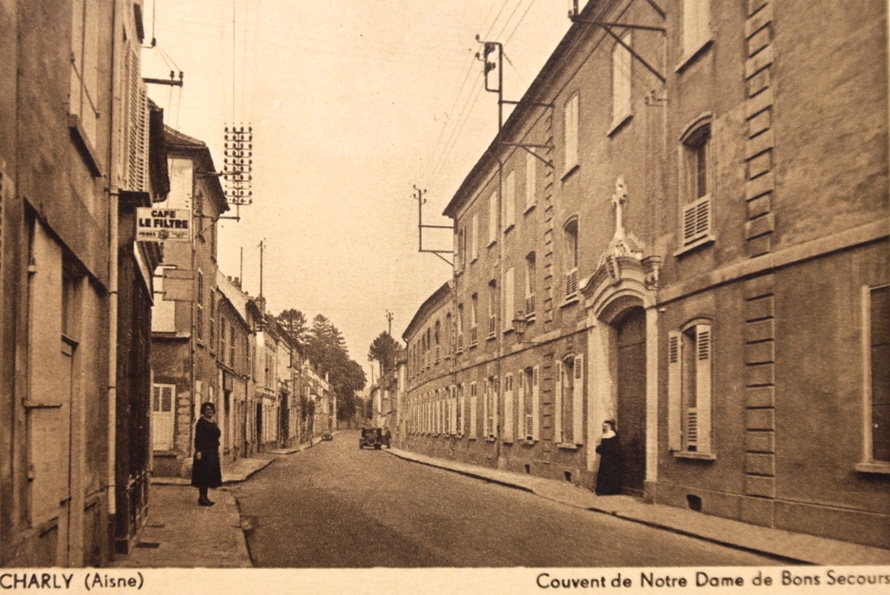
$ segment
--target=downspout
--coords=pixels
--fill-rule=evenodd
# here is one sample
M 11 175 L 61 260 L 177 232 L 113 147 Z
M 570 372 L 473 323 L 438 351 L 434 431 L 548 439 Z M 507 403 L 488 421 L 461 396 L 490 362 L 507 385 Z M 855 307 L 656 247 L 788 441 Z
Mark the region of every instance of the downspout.
M 109 273 L 108 306 L 109 325 L 108 346 L 108 453 L 107 485 L 108 489 L 108 509 L 110 520 L 116 515 L 116 433 L 117 423 L 116 408 L 117 404 L 118 314 L 118 288 L 119 194 L 117 164 L 114 157 L 119 154 L 118 147 L 119 138 L 116 132 L 120 110 L 115 109 L 118 101 L 116 97 L 117 85 L 120 79 L 117 75 L 119 67 L 117 36 L 120 26 L 118 5 L 115 1 L 112 5 L 112 19 L 113 27 L 111 47 L 111 63 L 112 80 L 110 148 L 109 162 L 109 173 L 111 177 L 109 191 Z

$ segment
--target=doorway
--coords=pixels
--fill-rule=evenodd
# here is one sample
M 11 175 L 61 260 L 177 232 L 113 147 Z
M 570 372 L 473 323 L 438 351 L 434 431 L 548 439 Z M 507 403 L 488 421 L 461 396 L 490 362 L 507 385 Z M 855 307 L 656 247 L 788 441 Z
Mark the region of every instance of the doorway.
M 617 335 L 617 416 L 618 432 L 624 455 L 624 470 L 622 484 L 625 492 L 643 495 L 646 464 L 646 327 L 645 312 L 642 307 L 632 307 L 625 311 L 614 324 Z

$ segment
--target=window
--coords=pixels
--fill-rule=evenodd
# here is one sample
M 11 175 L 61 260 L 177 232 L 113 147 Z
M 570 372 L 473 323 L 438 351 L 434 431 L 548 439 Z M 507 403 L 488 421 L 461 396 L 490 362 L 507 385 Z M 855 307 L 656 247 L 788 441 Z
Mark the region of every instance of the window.
M 682 206 L 682 247 L 686 248 L 702 244 L 713 239 L 712 232 L 712 171 L 710 151 L 711 125 L 710 118 L 700 121 L 682 138 L 681 180 Z
M 234 368 L 235 364 L 236 340 L 235 326 L 230 324 L 229 340 L 228 344 L 229 350 L 229 366 Z
M 579 94 L 576 93 L 569 98 L 564 107 L 564 140 L 564 149 L 565 153 L 563 175 L 570 173 L 578 164 L 578 140 Z
M 446 314 L 446 320 L 444 328 L 445 338 L 445 342 L 448 356 L 452 355 L 455 350 L 455 338 L 452 314 L 450 312 Z
M 196 308 L 195 329 L 196 337 L 198 341 L 203 341 L 203 328 L 204 276 L 202 271 L 198 270 L 197 273 L 197 282 L 195 308 Z
M 225 364 L 224 352 L 225 354 L 226 336 L 226 319 L 221 317 L 219 323 L 219 342 L 218 351 L 220 359 Z M 211 322 L 211 328 L 213 328 L 213 324 Z M 212 343 L 212 337 L 211 339 L 211 345 Z
M 93 149 L 97 148 L 97 123 L 100 114 L 97 107 L 98 93 L 99 53 L 98 42 L 100 38 L 99 29 L 99 0 L 72 0 L 72 33 L 71 64 L 72 68 L 70 84 L 69 113 L 78 118 L 80 129 Z
M 470 310 L 470 334 L 469 347 L 476 347 L 478 336 L 477 330 L 478 302 L 478 294 L 474 293 L 471 297 Z
M 470 236 L 470 254 L 471 262 L 477 260 L 478 256 L 478 251 L 479 241 L 478 235 L 479 231 L 478 218 L 478 213 L 474 213 L 472 217 L 472 224 Z
M 683 0 L 683 62 L 689 59 L 699 51 L 705 44 L 711 40 L 712 35 L 710 27 L 710 0 Z
M 710 324 L 694 324 L 682 331 L 670 331 L 668 338 L 668 393 L 669 411 L 668 417 L 669 447 L 673 452 L 711 454 L 712 348 L 712 333 Z
M 536 310 L 535 298 L 536 290 L 536 257 L 535 252 L 531 252 L 526 256 L 525 263 L 526 272 L 525 287 L 525 315 L 529 318 L 533 318 Z
M 536 157 L 530 153 L 526 153 L 526 173 L 525 196 L 525 209 L 527 210 L 536 204 L 537 178 L 537 157 Z
M 470 385 L 470 395 L 469 438 L 477 438 L 477 418 L 478 404 L 477 383 L 473 381 Z
M 578 220 L 575 216 L 567 222 L 564 228 L 565 236 L 565 296 L 566 302 L 577 297 L 578 283 L 579 248 L 578 233 Z
M 505 233 L 511 229 L 515 224 L 515 171 L 510 171 L 507 175 L 504 181 L 504 221 L 503 225 Z
M 513 329 L 512 322 L 514 317 L 517 313 L 515 307 L 515 275 L 514 268 L 510 267 L 505 271 L 504 282 L 504 306 L 503 327 L 505 332 Z
M 883 463 L 885 467 L 890 463 L 890 286 L 868 288 L 866 300 L 866 351 L 867 355 L 866 386 L 866 441 L 865 464 Z
M 512 373 L 509 373 L 504 376 L 504 426 L 503 437 L 505 442 L 512 442 L 514 439 L 514 390 L 513 383 L 514 377 Z
M 489 196 L 489 226 L 488 245 L 490 246 L 496 242 L 498 229 L 498 196 L 496 191 Z
M 631 114 L 631 90 L 632 60 L 631 53 L 626 46 L 616 41 L 612 54 L 612 126 L 613 130 L 622 124 Z M 631 46 L 631 36 L 629 32 L 621 39 L 627 46 Z
M 456 324 L 457 348 L 457 353 L 461 353 L 463 350 L 463 324 L 464 308 L 463 304 L 459 304 L 457 309 Z
M 559 443 L 566 446 L 580 444 L 582 440 L 583 408 L 583 356 L 576 356 L 572 355 L 560 362 L 556 362 L 555 381 L 555 436 Z
M 489 297 L 488 304 L 488 338 L 490 339 L 494 338 L 497 329 L 496 325 L 497 313 L 497 301 L 498 301 L 496 280 L 492 279 L 489 283 L 488 292 Z
M 456 250 L 455 261 L 457 264 L 457 269 L 461 270 L 466 266 L 467 250 L 466 228 L 461 228 L 458 233 L 455 250 Z
M 464 390 L 465 386 L 462 382 L 458 387 L 457 392 L 457 403 L 455 417 L 456 434 L 460 435 L 464 435 L 464 419 L 465 397 Z
M 526 368 L 521 375 L 519 404 L 520 410 L 520 431 L 526 441 L 531 441 L 538 440 L 539 429 L 538 420 L 540 399 L 539 398 L 539 367 L 535 366 Z
M 217 348 L 216 341 L 216 299 L 211 291 L 210 307 L 209 310 L 209 345 L 210 349 L 214 350 Z M 219 347 L 220 358 L 224 361 L 224 342 L 222 342 Z
M 489 439 L 494 439 L 497 434 L 497 397 L 498 393 L 497 380 L 495 377 L 490 377 L 484 381 L 483 410 L 484 436 Z
M 440 360 L 440 351 L 441 329 L 441 325 L 439 320 L 435 320 L 434 341 L 434 360 L 435 364 L 438 364 Z

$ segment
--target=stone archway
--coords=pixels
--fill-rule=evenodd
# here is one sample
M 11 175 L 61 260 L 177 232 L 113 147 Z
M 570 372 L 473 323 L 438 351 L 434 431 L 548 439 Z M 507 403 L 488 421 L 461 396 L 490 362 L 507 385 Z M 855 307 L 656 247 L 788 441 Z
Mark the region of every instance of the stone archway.
M 657 425 L 657 315 L 654 305 L 654 286 L 646 281 L 652 278 L 640 259 L 634 256 L 612 257 L 603 260 L 595 273 L 586 282 L 583 288 L 589 328 L 588 345 L 590 364 L 588 371 L 589 403 L 588 412 L 589 444 L 598 445 L 602 423 L 607 419 L 615 419 L 626 459 L 622 483 L 624 492 L 643 495 L 647 484 L 655 481 Z M 599 461 L 591 448 L 587 469 L 594 472 Z

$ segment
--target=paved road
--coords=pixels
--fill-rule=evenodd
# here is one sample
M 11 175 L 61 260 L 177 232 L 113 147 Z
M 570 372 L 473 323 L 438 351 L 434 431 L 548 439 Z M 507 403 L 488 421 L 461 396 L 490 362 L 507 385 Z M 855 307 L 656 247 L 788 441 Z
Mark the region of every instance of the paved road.
M 254 563 L 260 567 L 300 568 L 381 567 L 520 567 L 710 566 L 771 565 L 772 559 L 552 502 L 531 494 L 392 457 L 385 452 L 358 449 L 358 432 L 339 432 L 334 440 L 279 460 L 247 482 L 235 488 L 248 529 L 248 544 Z

